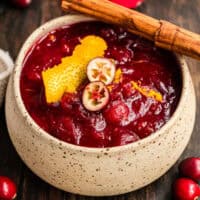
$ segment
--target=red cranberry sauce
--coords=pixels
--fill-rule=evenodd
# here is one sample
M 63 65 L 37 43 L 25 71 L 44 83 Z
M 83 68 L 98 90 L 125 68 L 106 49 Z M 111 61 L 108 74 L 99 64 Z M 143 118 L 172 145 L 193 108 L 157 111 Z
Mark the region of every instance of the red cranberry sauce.
M 25 59 L 21 77 L 20 89 L 24 104 L 30 115 L 38 125 L 50 134 L 66 142 L 82 146 L 93 147 L 110 147 L 124 145 L 146 137 L 162 127 L 169 119 L 173 113 L 178 103 L 181 91 L 182 84 L 179 67 L 178 63 L 172 53 L 156 48 L 151 42 L 129 33 L 121 28 L 99 22 L 82 22 L 58 29 L 51 32 L 35 44 L 29 51 Z M 81 100 L 83 90 L 85 85 L 89 83 L 87 79 L 78 90 L 77 94 L 65 94 L 60 102 L 52 104 L 47 104 L 45 98 L 43 82 L 41 78 L 41 72 L 46 69 L 60 63 L 62 57 L 71 55 L 75 46 L 80 43 L 80 39 L 88 35 L 96 35 L 104 38 L 108 45 L 108 48 L 105 53 L 105 57 L 112 58 L 117 61 L 117 68 L 121 68 L 123 76 L 122 82 L 114 85 L 113 89 L 110 93 L 110 99 L 108 105 L 102 110 L 98 112 L 90 112 L 83 107 Z M 140 82 L 141 85 L 157 91 L 161 93 L 163 97 L 162 103 L 150 97 L 146 97 L 136 90 L 132 89 L 130 81 Z

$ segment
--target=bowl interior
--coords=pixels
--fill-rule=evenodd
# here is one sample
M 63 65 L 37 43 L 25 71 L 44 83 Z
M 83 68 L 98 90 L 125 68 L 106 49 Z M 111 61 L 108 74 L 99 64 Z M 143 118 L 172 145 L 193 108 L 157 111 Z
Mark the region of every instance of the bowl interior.
M 60 17 L 50 21 L 40 27 L 31 34 L 22 47 L 16 61 L 13 78 L 14 80 L 14 92 L 18 107 L 22 115 L 32 130 L 33 128 L 36 133 L 39 132 L 43 139 L 48 140 L 54 141 L 54 145 L 62 144 L 63 145 L 78 151 L 82 150 L 84 151 L 93 153 L 102 151 L 102 148 L 92 148 L 80 146 L 75 145 L 64 142 L 52 136 L 39 127 L 33 120 L 27 111 L 21 97 L 20 90 L 20 76 L 22 69 L 24 59 L 32 45 L 45 35 L 51 31 L 57 28 L 62 26 L 66 26 L 74 23 L 84 21 L 95 20 L 95 19 L 81 15 L 70 15 L 66 16 Z M 184 59 L 180 55 L 176 55 L 177 59 L 180 64 L 180 68 L 182 79 L 182 89 L 181 96 L 179 102 L 175 111 L 168 122 L 157 131 L 149 136 L 141 140 L 123 146 L 111 147 L 108 149 L 112 149 L 112 153 L 119 151 L 120 149 L 124 149 L 129 148 L 134 146 L 136 148 L 143 144 L 150 142 L 160 135 L 165 133 L 174 123 L 178 118 L 181 113 L 182 106 L 184 101 L 189 82 L 189 73 Z

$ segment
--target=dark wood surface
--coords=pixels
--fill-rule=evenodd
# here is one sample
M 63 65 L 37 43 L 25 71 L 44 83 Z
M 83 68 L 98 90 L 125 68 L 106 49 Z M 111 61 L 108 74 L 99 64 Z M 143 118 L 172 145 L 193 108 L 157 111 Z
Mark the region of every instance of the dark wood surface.
M 75 199 L 82 200 L 106 199 L 125 200 L 168 200 L 172 199 L 171 194 L 171 185 L 177 174 L 177 166 L 179 161 L 184 158 L 190 156 L 200 156 L 200 122 L 199 124 L 200 116 L 200 62 L 187 58 L 187 60 L 192 76 L 196 92 L 197 100 L 197 105 L 196 122 L 191 140 L 189 144 L 181 157 L 174 167 L 173 167 L 163 176 L 160 179 L 146 187 L 138 191 L 115 197 L 100 197 L 102 198 L 85 197 L 66 193 L 55 188 L 42 181 L 25 166 L 17 154 L 9 139 L 5 121 L 4 110 L 4 105 L 0 110 L 0 175 L 6 175 L 12 178 L 17 183 L 18 189 L 18 193 L 17 200 L 64 200 L 68 199 L 75 200 Z M 48 20 L 64 14 L 59 7 L 59 1 L 55 0 L 34 0 L 31 6 L 27 9 L 22 10 L 9 6 L 8 0 L 4 1 L 0 0 L 0 48 L 8 50 L 13 58 L 15 59 L 22 44 L 29 35 L 33 31 L 39 26 Z M 138 9 L 142 12 L 161 19 L 165 19 L 184 27 L 196 32 L 200 34 L 200 28 L 199 24 L 200 20 L 200 14 L 199 10 L 200 6 L 200 0 L 148 0 Z

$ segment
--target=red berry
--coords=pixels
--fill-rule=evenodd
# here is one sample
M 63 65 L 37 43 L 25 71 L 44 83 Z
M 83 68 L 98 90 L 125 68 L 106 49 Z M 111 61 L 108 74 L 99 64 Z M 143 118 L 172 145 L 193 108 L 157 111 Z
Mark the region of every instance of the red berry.
M 16 189 L 17 191 L 15 183 L 10 179 L 9 178 L 4 176 L 0 176 L 0 199 L 3 200 L 10 200 L 15 199 L 16 195 Z
M 131 8 L 135 8 L 139 6 L 143 3 L 144 0 L 125 0 L 127 1 L 123 0 L 110 0 L 113 2 L 126 7 Z
M 127 105 L 121 101 L 115 104 L 111 105 L 105 112 L 105 116 L 108 121 L 112 123 L 116 123 L 118 124 L 122 122 L 120 121 L 126 120 L 128 117 L 129 113 L 129 109 Z
M 24 8 L 29 6 L 31 4 L 32 0 L 11 0 L 13 4 L 17 6 L 18 7 Z
M 176 180 L 173 185 L 173 189 L 175 200 L 197 200 L 199 195 L 200 195 L 200 189 L 198 184 L 192 180 L 187 178 L 180 178 Z
M 200 179 L 200 158 L 196 157 L 191 157 L 189 158 L 188 158 L 182 161 L 179 166 L 179 170 L 181 174 L 182 175 L 190 178 L 196 181 L 199 181 Z

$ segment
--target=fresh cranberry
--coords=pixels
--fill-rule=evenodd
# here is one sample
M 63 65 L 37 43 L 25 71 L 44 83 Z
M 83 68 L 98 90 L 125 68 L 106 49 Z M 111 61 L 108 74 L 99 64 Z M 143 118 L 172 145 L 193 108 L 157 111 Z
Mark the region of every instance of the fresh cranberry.
M 15 199 L 17 190 L 16 185 L 10 178 L 4 176 L 0 176 L 0 199 L 3 200 L 10 200 Z
M 15 6 L 23 8 L 27 7 L 31 4 L 32 0 L 11 0 L 11 1 Z
M 173 185 L 173 189 L 175 200 L 197 200 L 199 195 L 200 195 L 200 188 L 198 184 L 192 180 L 187 178 L 180 178 L 176 180 Z
M 113 2 L 126 7 L 129 8 L 135 8 L 139 6 L 143 3 L 144 0 L 125 0 L 127 1 L 123 0 L 110 0 Z
M 188 158 L 182 161 L 179 166 L 179 170 L 181 175 L 188 177 L 196 181 L 199 181 L 200 179 L 200 158 L 198 157 L 192 157 Z
M 105 112 L 105 116 L 108 121 L 112 123 L 115 123 L 120 124 L 122 121 L 127 119 L 129 114 L 129 109 L 128 107 L 124 102 L 120 101 L 115 104 L 111 105 Z

